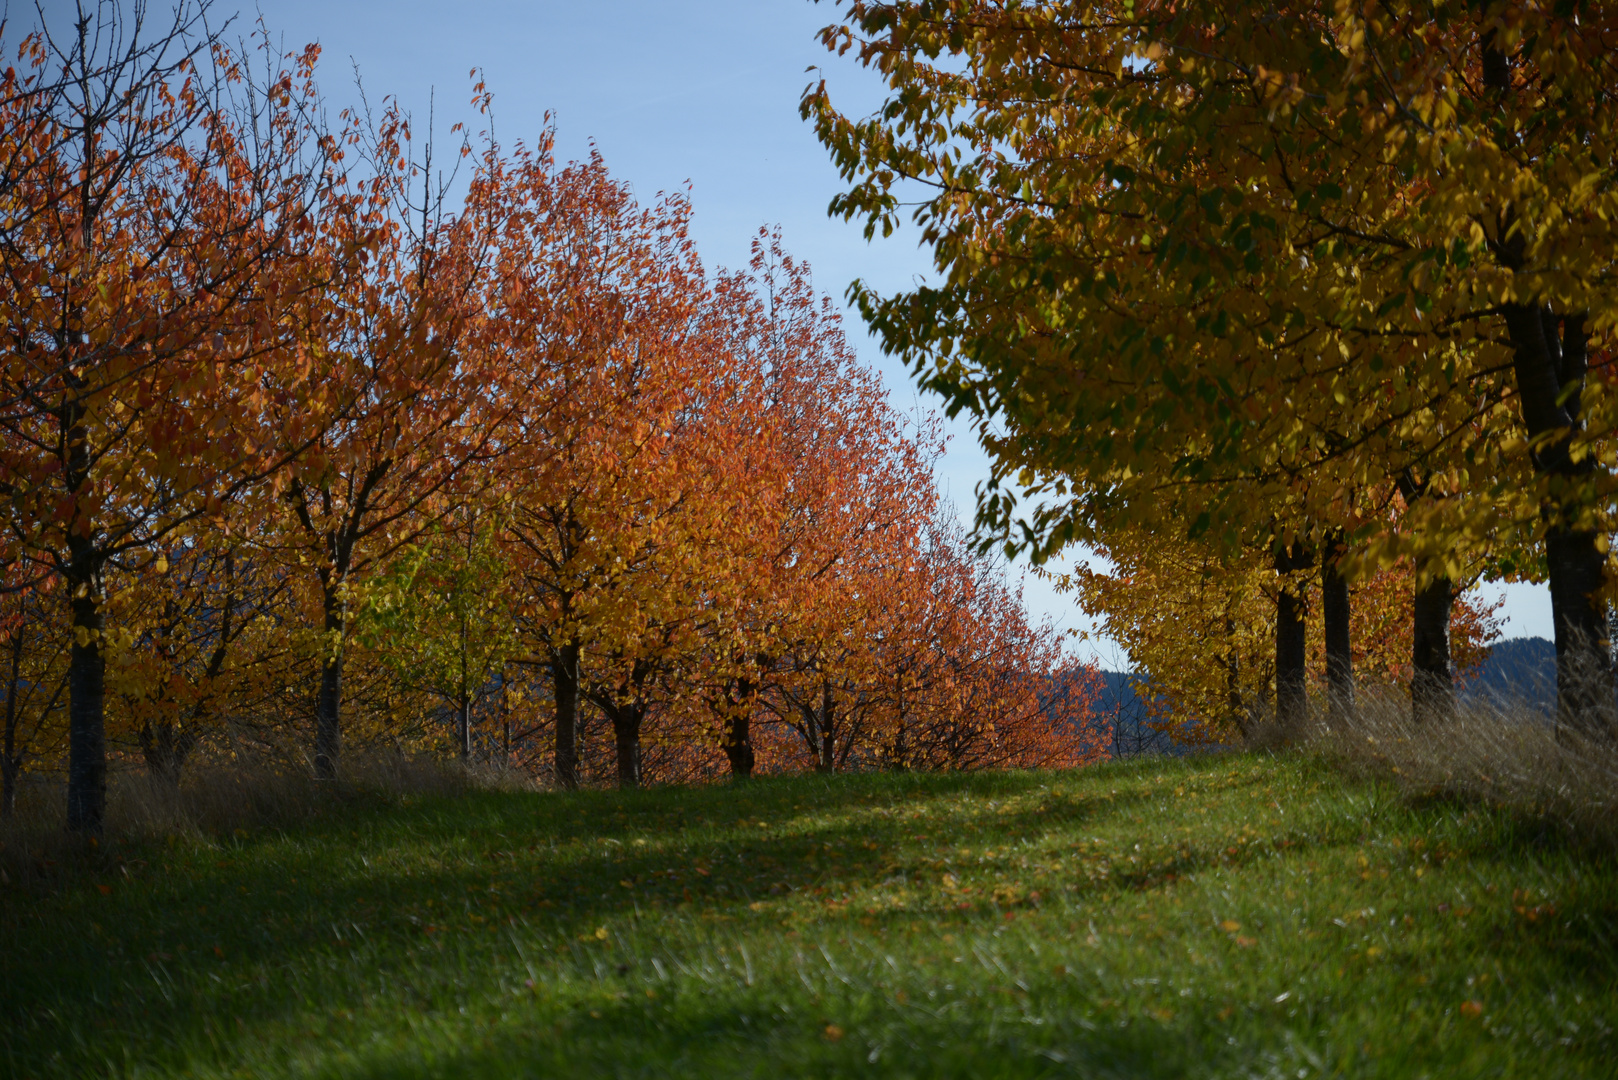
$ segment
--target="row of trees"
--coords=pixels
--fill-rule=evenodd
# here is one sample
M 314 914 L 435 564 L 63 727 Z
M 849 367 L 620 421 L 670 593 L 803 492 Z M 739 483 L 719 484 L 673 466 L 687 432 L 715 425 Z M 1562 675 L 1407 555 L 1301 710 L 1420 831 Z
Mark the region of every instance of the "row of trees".
M 1303 662 L 1314 707 L 1335 705 L 1346 711 L 1353 701 L 1322 702 L 1328 682 L 1322 581 L 1310 568 L 1281 575 L 1264 551 L 1225 552 L 1205 543 L 1157 544 L 1110 548 L 1113 565 L 1103 571 L 1087 565 L 1056 579 L 1056 585 L 1097 617 L 1097 630 L 1126 650 L 1138 669 L 1139 711 L 1148 723 L 1183 743 L 1201 744 L 1253 737 L 1256 726 L 1274 717 L 1277 605 L 1286 590 L 1303 603 L 1306 653 Z M 1414 713 L 1426 720 L 1453 706 L 1453 685 L 1481 668 L 1499 634 L 1498 601 L 1488 603 L 1465 593 L 1436 613 L 1437 623 L 1414 616 L 1418 606 L 1417 579 L 1407 563 L 1376 572 L 1355 585 L 1351 607 L 1348 646 L 1354 683 L 1410 691 Z M 1454 674 L 1443 681 L 1417 678 L 1418 666 Z
M 889 350 L 913 364 L 923 384 L 980 418 L 996 472 L 980 493 L 979 529 L 1040 559 L 1077 540 L 1115 558 L 1123 580 L 1156 580 L 1193 614 L 1159 633 L 1158 660 L 1196 653 L 1233 688 L 1221 703 L 1218 678 L 1202 678 L 1196 707 L 1207 720 L 1248 716 L 1253 683 L 1270 685 L 1281 721 L 1298 725 L 1307 711 L 1308 625 L 1318 610 L 1333 709 L 1353 706 L 1356 592 L 1375 609 L 1389 593 L 1378 576 L 1404 577 L 1416 711 L 1442 714 L 1452 706 L 1451 622 L 1456 595 L 1477 578 L 1548 579 L 1554 610 L 1561 722 L 1599 739 L 1618 737 L 1609 646 L 1615 448 L 1610 336 L 1618 315 L 1614 285 L 1614 14 L 1609 5 L 1491 0 L 1252 4 L 1205 0 L 1022 3 L 1009 0 L 852 0 L 822 40 L 882 74 L 891 92 L 880 111 L 863 119 L 839 113 L 823 83 L 807 89 L 801 106 L 850 184 L 832 210 L 887 234 L 908 208 L 934 254 L 941 281 L 887 297 L 856 283 L 852 295 Z M 1267 658 L 1250 638 L 1249 602 L 1269 593 Z M 1108 590 L 1094 579 L 1079 584 L 1093 600 Z
M 49 764 L 67 740 L 69 827 L 94 832 L 103 822 L 109 735 L 139 748 L 154 773 L 176 780 L 201 745 L 303 729 L 317 775 L 337 776 L 346 739 L 431 744 L 451 730 L 462 755 L 499 752 L 570 786 L 609 775 L 624 784 L 771 768 L 944 767 L 1075 763 L 1101 752 L 1090 728 L 1091 673 L 1066 658 L 1050 628 L 1029 626 L 1015 589 L 950 526 L 933 493 L 937 430 L 898 415 L 848 347 L 831 307 L 773 234 L 761 233 L 746 271 L 706 272 L 687 235 L 689 205 L 676 195 L 642 206 L 597 158 L 560 166 L 548 138 L 509 149 L 456 127 L 446 156 L 391 102 L 327 119 L 314 80 L 318 49 L 281 57 L 262 34 L 231 47 L 201 6 L 183 6 L 158 28 L 108 2 L 80 15 L 65 33 L 24 37 L 0 88 L 0 305 L 7 345 L 0 382 L 0 493 L 8 506 L 0 566 L 6 652 L 4 774 L 8 808 L 21 770 Z

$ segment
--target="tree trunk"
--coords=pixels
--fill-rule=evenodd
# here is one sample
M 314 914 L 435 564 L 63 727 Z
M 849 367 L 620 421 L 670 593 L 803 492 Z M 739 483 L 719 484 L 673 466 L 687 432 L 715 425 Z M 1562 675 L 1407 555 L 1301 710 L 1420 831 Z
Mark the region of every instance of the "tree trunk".
M 1446 577 L 1434 577 L 1416 592 L 1413 605 L 1412 711 L 1415 722 L 1423 723 L 1454 718 L 1455 696 L 1450 654 L 1449 626 L 1455 593 L 1452 581 Z
M 817 718 L 819 737 L 819 751 L 816 767 L 816 772 L 829 773 L 835 770 L 834 703 L 829 680 L 823 680 L 821 700 Z
M 340 711 L 344 654 L 342 636 L 345 630 L 345 621 L 340 599 L 335 588 L 323 584 L 325 646 L 328 651 L 323 654 L 317 701 L 317 725 L 315 749 L 315 772 L 318 779 L 335 780 L 340 752 Z
M 470 717 L 470 696 L 463 691 L 459 697 L 457 705 L 457 736 L 459 747 L 459 758 L 464 763 L 469 762 L 472 754 L 472 743 Z
M 552 664 L 555 708 L 555 735 L 554 772 L 557 785 L 568 790 L 577 789 L 579 782 L 579 769 L 577 721 L 578 717 L 580 648 L 577 644 L 569 643 L 556 650 Z
M 638 788 L 641 780 L 641 755 L 640 732 L 645 713 L 644 705 L 637 704 L 613 707 L 609 714 L 614 729 L 617 775 L 619 788 Z
M 732 777 L 736 779 L 747 779 L 753 775 L 756 761 L 750 735 L 751 700 L 755 689 L 748 680 L 742 679 L 735 682 L 735 696 L 727 703 L 731 706 L 726 719 L 726 728 L 723 747 L 730 765 Z
M 1348 582 L 1339 572 L 1338 561 L 1343 553 L 1339 545 L 1322 564 L 1322 598 L 1329 699 L 1329 722 L 1334 729 L 1341 729 L 1352 719 L 1355 705 L 1355 685 L 1352 662 L 1351 603 Z
M 1308 718 L 1306 625 L 1307 601 L 1283 580 L 1278 596 L 1275 641 L 1276 654 L 1275 673 L 1277 721 L 1285 738 L 1294 739 L 1302 737 Z M 1307 568 L 1313 560 L 1307 554 L 1296 548 L 1277 557 L 1277 570 L 1283 573 Z
M 65 576 L 74 633 L 69 662 L 69 749 L 67 827 L 71 831 L 98 837 L 104 828 L 106 790 L 105 715 L 104 691 L 105 657 L 101 648 L 105 619 L 101 606 L 103 555 L 96 547 L 96 529 L 75 501 L 89 489 L 90 457 L 88 435 L 83 425 L 84 406 L 75 399 L 65 404 L 60 415 L 66 451 L 64 479 L 75 500 L 72 519 L 68 522 L 66 542 L 69 558 Z
M 468 642 L 467 620 L 463 612 L 459 620 L 459 683 L 457 729 L 460 758 L 463 763 L 469 762 L 472 754 L 472 745 L 468 664 L 467 660 Z
M 21 662 L 25 647 L 25 625 L 21 618 L 13 630 L 11 668 L 6 688 L 6 709 L 3 748 L 0 752 L 0 818 L 12 818 L 15 812 L 17 778 L 20 771 L 20 758 L 16 746 L 17 729 L 20 721 L 18 706 L 18 693 L 21 680 Z
M 1532 437 L 1559 430 L 1568 431 L 1532 455 L 1537 471 L 1552 476 L 1556 502 L 1545 509 L 1552 521 L 1545 538 L 1557 654 L 1558 723 L 1607 741 L 1618 735 L 1606 605 L 1600 596 L 1606 562 L 1595 530 L 1576 526 L 1582 485 L 1598 464 L 1592 455 L 1573 462 L 1569 442 L 1577 423 L 1578 393 L 1559 405 L 1566 374 L 1566 382 L 1582 384 L 1586 347 L 1582 317 L 1565 319 L 1564 340 L 1556 339 L 1554 318 L 1546 310 L 1510 303 L 1504 310 L 1515 354 L 1515 367 L 1525 423 Z
M 1548 304 L 1521 299 L 1501 306 L 1513 350 L 1513 368 L 1523 420 L 1531 439 L 1551 438 L 1530 453 L 1536 471 L 1551 478 L 1551 495 L 1543 509 L 1548 519 L 1546 550 L 1557 654 L 1558 723 L 1607 742 L 1618 738 L 1607 607 L 1600 597 L 1605 561 L 1597 532 L 1585 526 L 1582 511 L 1589 510 L 1587 482 L 1600 466 L 1593 454 L 1574 461 L 1570 441 L 1581 425 L 1582 393 L 1588 369 L 1588 335 L 1584 313 L 1556 313 Z M 1526 239 L 1509 207 L 1498 216 L 1494 251 L 1501 264 L 1516 273 L 1527 268 Z M 1512 57 L 1494 47 L 1492 32 L 1483 49 L 1484 83 L 1493 94 L 1510 94 Z
M 178 787 L 184 765 L 197 741 L 196 730 L 197 721 L 193 719 L 192 723 L 185 726 L 169 721 L 145 723 L 137 732 L 137 738 L 150 774 L 173 787 Z
M 105 617 L 100 608 L 100 560 L 89 537 L 75 536 L 68 540 L 72 556 L 67 577 L 75 638 L 69 656 L 69 758 L 67 827 L 72 831 L 96 837 L 104 830 L 106 781 L 104 682 L 105 660 L 100 646 Z
M 1609 649 L 1610 633 L 1606 604 L 1600 597 L 1606 560 L 1594 532 L 1553 529 L 1546 538 L 1557 657 L 1558 725 L 1607 742 L 1618 738 L 1618 718 L 1615 714 L 1613 674 Z
M 1306 666 L 1306 606 L 1304 600 L 1289 590 L 1283 590 L 1278 598 L 1276 633 L 1276 686 L 1277 718 L 1284 734 L 1290 739 L 1301 736 L 1307 714 Z
M 894 771 L 908 771 L 907 725 L 902 692 L 901 690 L 898 696 L 897 724 L 894 735 L 887 752 L 887 769 Z

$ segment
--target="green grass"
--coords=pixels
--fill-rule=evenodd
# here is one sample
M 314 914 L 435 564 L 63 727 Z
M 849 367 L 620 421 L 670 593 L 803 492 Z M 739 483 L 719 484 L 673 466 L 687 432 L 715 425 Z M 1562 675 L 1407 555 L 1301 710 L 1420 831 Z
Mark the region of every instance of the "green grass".
M 0 901 L 0 1075 L 421 1077 L 425 1076 L 1348 1077 L 1613 1076 L 1618 870 L 1607 855 L 1568 849 L 1555 832 L 1494 809 L 1437 802 L 1416 806 L 1378 785 L 1347 781 L 1305 758 L 1228 757 L 1112 765 L 1066 774 L 886 775 L 768 779 L 737 787 L 571 795 L 488 793 L 387 805 L 373 801 L 295 831 L 124 850 L 122 869 L 106 854 L 64 874 L 51 894 L 7 892 Z

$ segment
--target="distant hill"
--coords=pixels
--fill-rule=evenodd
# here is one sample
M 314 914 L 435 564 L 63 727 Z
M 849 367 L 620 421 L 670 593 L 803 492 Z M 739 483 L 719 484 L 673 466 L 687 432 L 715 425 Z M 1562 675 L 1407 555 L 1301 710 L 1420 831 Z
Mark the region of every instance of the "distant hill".
M 1107 671 L 1103 671 L 1104 688 L 1097 704 L 1098 708 L 1104 711 L 1126 703 L 1131 703 L 1137 700 L 1134 685 L 1135 675 L 1131 673 Z
M 1117 758 L 1159 754 L 1177 756 L 1188 754 L 1192 748 L 1176 742 L 1167 734 L 1147 726 L 1145 704 L 1137 692 L 1137 676 L 1131 673 L 1103 671 L 1104 687 L 1095 708 L 1101 715 L 1111 718 L 1112 726 L 1110 751 Z
M 1491 699 L 1502 704 L 1522 703 L 1548 715 L 1554 712 L 1556 691 L 1555 643 L 1542 637 L 1507 639 L 1494 645 L 1489 658 L 1478 673 L 1466 681 L 1462 689 L 1463 698 L 1473 697 Z

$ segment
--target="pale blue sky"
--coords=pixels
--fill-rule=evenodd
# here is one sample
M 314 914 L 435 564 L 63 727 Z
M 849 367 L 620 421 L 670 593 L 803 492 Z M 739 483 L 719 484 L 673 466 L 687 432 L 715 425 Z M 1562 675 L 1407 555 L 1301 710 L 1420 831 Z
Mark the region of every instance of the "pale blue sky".
M 844 109 L 866 113 L 880 100 L 878 84 L 849 58 L 836 58 L 819 46 L 815 32 L 834 18 L 833 4 L 794 0 L 701 0 L 695 3 L 634 0 L 467 0 L 458 4 L 414 0 L 259 0 L 264 20 L 291 48 L 313 40 L 323 45 L 321 84 L 334 106 L 354 101 L 351 61 L 358 66 L 372 101 L 392 93 L 424 119 L 430 90 L 435 88 L 440 125 L 471 118 L 469 69 L 480 66 L 495 97 L 495 127 L 502 142 L 533 139 L 553 114 L 561 158 L 583 157 L 593 139 L 613 173 L 632 183 L 642 199 L 689 184 L 695 208 L 694 236 L 709 267 L 743 265 L 757 228 L 780 223 L 789 250 L 812 264 L 818 286 L 840 299 L 849 282 L 860 276 L 891 292 L 930 270 L 913 232 L 867 244 L 856 225 L 827 218 L 826 205 L 839 186 L 834 169 L 796 108 L 804 87 L 823 73 Z M 941 488 L 970 519 L 974 486 L 986 473 L 985 459 L 966 426 L 958 423 L 938 476 Z M 1510 589 L 1508 636 L 1550 635 L 1549 593 L 1541 586 Z M 864 361 L 880 369 L 901 409 L 928 408 L 901 369 L 887 362 L 855 317 L 848 329 Z M 1083 627 L 1086 621 L 1066 600 L 1031 580 L 1025 593 L 1031 610 L 1065 628 Z M 1099 642 L 1099 658 L 1111 668 L 1124 662 L 1116 649 Z M 60 12 L 63 0 L 45 0 L 47 11 Z M 217 0 L 221 14 L 231 11 L 230 0 Z

